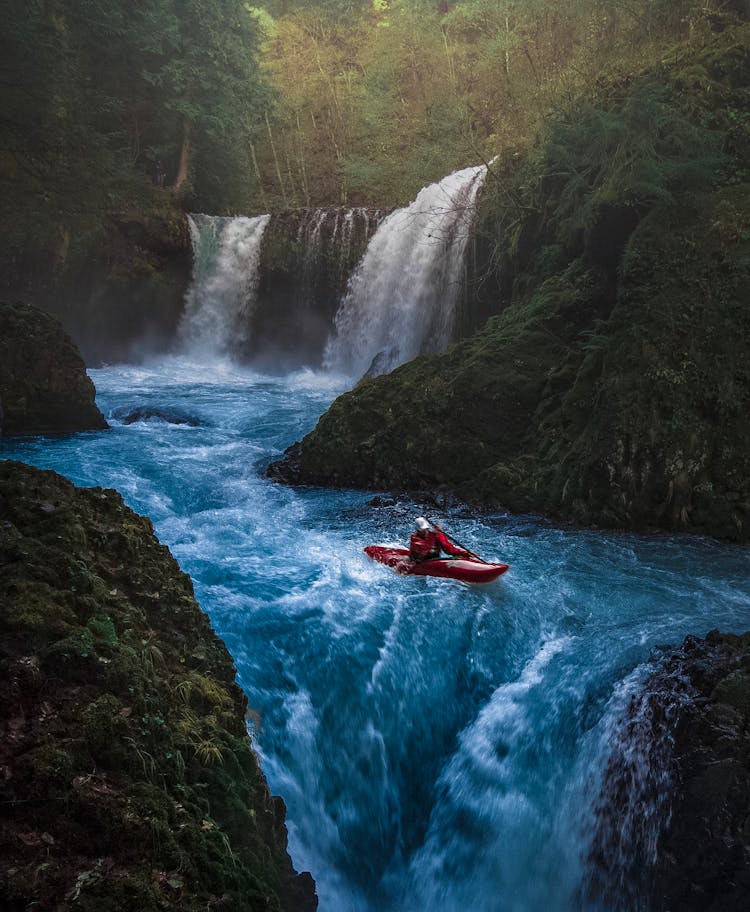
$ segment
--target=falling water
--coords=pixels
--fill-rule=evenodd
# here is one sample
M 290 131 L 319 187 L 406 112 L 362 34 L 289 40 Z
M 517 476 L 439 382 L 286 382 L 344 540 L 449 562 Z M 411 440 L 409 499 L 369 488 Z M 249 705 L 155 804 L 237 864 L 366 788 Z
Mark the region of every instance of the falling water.
M 179 333 L 182 349 L 198 356 L 224 356 L 234 354 L 246 344 L 250 328 L 250 318 L 255 307 L 261 244 L 269 216 L 227 218 L 204 215 L 188 216 L 194 255 L 193 281 L 188 293 Z
M 338 304 L 346 288 L 348 278 L 385 211 L 362 207 L 349 209 L 329 208 L 300 210 L 253 217 L 218 217 L 202 215 L 189 216 L 194 255 L 193 281 L 187 296 L 179 334 L 181 351 L 200 358 L 225 357 L 260 365 L 265 369 L 289 369 L 296 366 L 320 366 Z
M 659 840 L 671 813 L 672 769 L 676 728 L 681 715 L 697 697 L 696 690 L 680 663 L 668 655 L 659 658 L 648 677 L 633 675 L 640 685 L 630 693 L 627 705 L 613 720 L 607 737 L 611 752 L 603 775 L 603 786 L 595 812 L 597 824 L 590 851 L 591 872 L 590 893 L 603 897 L 610 912 L 628 912 L 650 908 L 646 893 L 650 875 L 658 860 Z
M 453 338 L 456 303 L 462 287 L 465 250 L 476 210 L 476 200 L 487 170 L 484 165 L 458 171 L 423 189 L 409 207 L 395 211 L 381 223 L 350 282 L 335 319 L 335 331 L 326 348 L 325 363 L 327 367 L 354 376 L 386 372 L 418 355 L 443 350 Z

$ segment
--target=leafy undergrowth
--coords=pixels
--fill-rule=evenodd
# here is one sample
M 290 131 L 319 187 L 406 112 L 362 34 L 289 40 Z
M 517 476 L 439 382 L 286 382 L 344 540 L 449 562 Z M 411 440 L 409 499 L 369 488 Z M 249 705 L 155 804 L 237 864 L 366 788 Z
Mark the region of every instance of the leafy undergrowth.
M 295 480 L 386 488 L 447 489 L 479 504 L 545 512 L 584 523 L 639 529 L 664 528 L 697 531 L 745 541 L 750 537 L 750 170 L 750 29 L 741 25 L 727 31 L 699 50 L 685 46 L 638 76 L 603 84 L 550 119 L 534 147 L 496 163 L 484 192 L 477 247 L 484 267 L 476 277 L 475 301 L 495 313 L 480 332 L 438 356 L 420 358 L 385 377 L 367 381 L 336 401 L 287 462 L 287 476 Z
M 114 490 L 78 489 L 60 476 L 11 462 L 0 463 L 0 796 L 0 904 L 4 909 L 149 910 L 165 909 L 300 910 L 316 908 L 310 875 L 295 876 L 287 853 L 283 803 L 269 794 L 246 730 L 247 701 L 236 683 L 232 660 L 195 601 L 190 580 L 154 536 L 150 521 L 131 512 Z

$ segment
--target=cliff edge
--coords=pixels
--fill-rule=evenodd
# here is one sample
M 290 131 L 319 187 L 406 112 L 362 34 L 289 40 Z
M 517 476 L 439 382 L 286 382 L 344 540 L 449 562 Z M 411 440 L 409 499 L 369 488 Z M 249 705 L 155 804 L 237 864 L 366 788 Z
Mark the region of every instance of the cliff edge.
M 0 906 L 10 912 L 34 908 L 99 912 L 224 909 L 305 912 L 318 907 L 311 875 L 296 875 L 287 852 L 284 803 L 269 793 L 246 729 L 247 700 L 236 683 L 233 662 L 194 598 L 191 581 L 156 538 L 149 520 L 130 511 L 115 491 L 77 488 L 60 476 L 8 461 L 0 463 L 0 798 Z

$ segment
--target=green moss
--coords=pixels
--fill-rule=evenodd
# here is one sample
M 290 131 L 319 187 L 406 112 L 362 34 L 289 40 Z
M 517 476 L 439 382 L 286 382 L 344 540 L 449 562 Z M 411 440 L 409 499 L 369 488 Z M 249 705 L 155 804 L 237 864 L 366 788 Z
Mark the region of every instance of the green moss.
M 112 694 L 105 693 L 87 705 L 81 714 L 82 731 L 88 747 L 94 758 L 109 758 L 113 750 L 121 751 L 123 742 L 127 729 L 124 718 L 120 714 L 124 707 L 120 700 Z
M 0 623 L 7 629 L 21 629 L 28 635 L 44 633 L 62 637 L 70 632 L 75 621 L 75 614 L 63 601 L 56 590 L 44 583 L 32 583 L 19 580 L 14 582 L 7 595 L 3 608 L 3 614 Z
M 86 625 L 91 632 L 95 641 L 102 645 L 111 649 L 117 642 L 117 635 L 112 618 L 108 615 L 101 614 L 94 617 L 89 618 Z
M 17 767 L 18 773 L 27 784 L 28 795 L 33 798 L 44 798 L 52 801 L 66 797 L 69 792 L 75 767 L 74 758 L 70 751 L 59 745 L 54 741 L 49 741 L 38 746 L 33 747 L 19 757 Z
M 76 488 L 58 476 L 14 463 L 0 463 L 0 553 L 3 557 L 0 591 L 2 638 L 0 648 L 0 706 L 18 733 L 3 760 L 13 774 L 0 784 L 0 799 L 9 812 L 0 825 L 4 853 L 0 865 L 0 903 L 54 905 L 55 897 L 77 895 L 75 907 L 162 908 L 165 904 L 196 912 L 227 893 L 235 910 L 288 909 L 287 888 L 294 876 L 277 810 L 258 768 L 245 728 L 246 699 L 234 681 L 234 664 L 192 597 L 192 585 L 154 535 L 150 522 L 129 512 L 116 492 Z M 33 717 L 33 726 L 17 723 Z
M 72 899 L 75 903 L 75 908 L 89 912 L 114 912 L 130 908 L 145 912 L 156 912 L 163 907 L 154 878 L 145 875 L 111 875 L 102 859 L 93 868 L 80 872 L 73 887 Z

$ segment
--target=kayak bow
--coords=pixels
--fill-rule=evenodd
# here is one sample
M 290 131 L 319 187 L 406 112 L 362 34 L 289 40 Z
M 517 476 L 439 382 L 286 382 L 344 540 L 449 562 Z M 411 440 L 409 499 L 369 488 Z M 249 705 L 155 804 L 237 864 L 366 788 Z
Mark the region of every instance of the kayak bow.
M 429 576 L 453 579 L 468 583 L 487 583 L 496 579 L 509 569 L 509 565 L 502 563 L 488 563 L 480 560 L 464 558 L 440 558 L 423 561 L 414 561 L 410 559 L 408 549 L 372 545 L 363 548 L 370 558 L 394 569 L 399 574 Z

